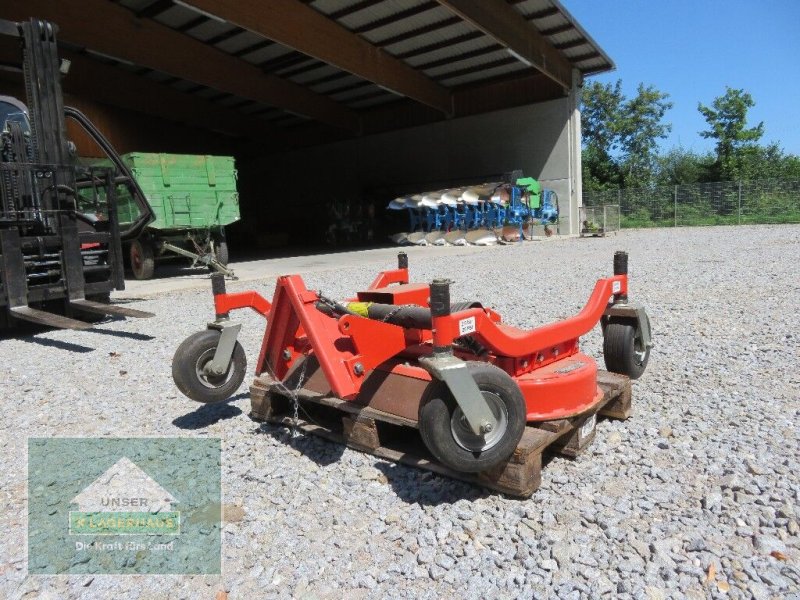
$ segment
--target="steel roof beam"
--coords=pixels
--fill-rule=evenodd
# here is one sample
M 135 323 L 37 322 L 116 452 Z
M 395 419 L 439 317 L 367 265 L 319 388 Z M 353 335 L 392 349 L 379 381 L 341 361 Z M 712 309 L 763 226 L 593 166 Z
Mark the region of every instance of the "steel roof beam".
M 323 14 L 294 0 L 271 0 L 267 3 L 256 0 L 184 0 L 190 5 L 312 57 L 374 83 L 397 94 L 404 96 L 448 114 L 453 109 L 449 90 L 387 53 L 377 48 L 360 36 L 349 31 Z
M 571 87 L 572 75 L 572 67 L 567 59 L 537 30 L 518 12 L 504 0 L 482 0 L 478 2 L 471 0 L 437 0 L 443 5 L 506 47 L 515 57 L 536 69 L 558 84 L 567 89 Z
M 262 142 L 283 142 L 283 134 L 265 122 L 254 122 L 246 115 L 191 94 L 182 92 L 151 79 L 108 64 L 77 52 L 61 49 L 60 56 L 71 61 L 69 74 L 64 78 L 63 84 L 66 92 L 112 106 L 158 117 L 192 127 L 221 132 L 237 137 L 248 138 Z M 18 62 L 18 55 L 10 60 Z
M 259 68 L 151 20 L 137 19 L 128 9 L 104 0 L 63 0 L 56 2 L 45 0 L 5 0 L 4 5 L 4 16 L 24 21 L 31 13 L 57 23 L 60 30 L 59 37 L 75 45 L 80 46 L 238 96 L 284 109 L 335 127 L 358 133 L 360 129 L 360 121 L 357 113 L 338 103 L 292 82 L 263 73 Z

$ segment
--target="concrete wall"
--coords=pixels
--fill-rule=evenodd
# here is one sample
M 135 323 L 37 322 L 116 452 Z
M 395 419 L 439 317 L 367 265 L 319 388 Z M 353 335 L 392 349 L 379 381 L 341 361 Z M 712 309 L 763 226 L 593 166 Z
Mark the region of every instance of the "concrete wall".
M 311 148 L 262 158 L 240 165 L 242 207 L 244 219 L 263 223 L 267 230 L 278 231 L 288 223 L 301 223 L 306 219 L 324 219 L 326 202 L 375 201 L 376 214 L 380 214 L 393 193 L 430 190 L 445 186 L 479 182 L 518 168 L 541 180 L 544 186 L 557 192 L 562 215 L 568 218 L 575 213 L 580 192 L 580 121 L 574 94 L 562 99 Z M 569 224 L 574 229 L 577 225 L 577 218 L 569 218 Z M 280 214 L 279 222 L 263 222 Z M 283 205 L 276 211 L 276 203 Z

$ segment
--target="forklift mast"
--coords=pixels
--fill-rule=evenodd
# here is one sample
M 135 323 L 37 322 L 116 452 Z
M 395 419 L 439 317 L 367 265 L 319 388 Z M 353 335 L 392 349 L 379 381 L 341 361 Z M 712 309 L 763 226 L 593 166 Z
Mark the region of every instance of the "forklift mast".
M 60 62 L 58 57 L 56 38 L 57 26 L 45 21 L 32 20 L 28 23 L 19 24 L 23 39 L 22 50 L 23 72 L 31 134 L 33 162 L 57 165 L 69 164 L 70 160 L 67 144 L 67 135 L 61 86 Z
M 21 24 L 0 19 L 0 35 L 19 39 L 26 102 L 0 95 L 0 241 L 0 329 L 24 320 L 57 327 L 86 329 L 90 324 L 72 317 L 86 315 L 150 316 L 146 313 L 105 303 L 113 289 L 124 289 L 121 240 L 136 237 L 154 216 L 141 190 L 124 164 L 109 143 L 81 112 L 64 106 L 60 79 L 68 72 L 69 62 L 59 60 L 56 37 L 57 25 L 33 18 Z M 72 123 L 105 153 L 113 167 L 82 165 L 74 145 L 68 138 L 67 122 Z M 115 201 L 119 194 L 129 195 L 138 210 L 138 216 L 125 231 L 120 232 Z

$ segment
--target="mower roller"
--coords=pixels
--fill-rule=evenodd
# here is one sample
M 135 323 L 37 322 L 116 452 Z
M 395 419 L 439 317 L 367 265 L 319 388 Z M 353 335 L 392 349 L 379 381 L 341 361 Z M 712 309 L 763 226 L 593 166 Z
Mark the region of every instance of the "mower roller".
M 177 348 L 171 368 L 176 385 L 187 397 L 202 403 L 224 401 L 239 389 L 246 372 L 245 353 L 236 339 L 241 325 L 230 320 L 230 311 L 250 307 L 268 319 L 255 371 L 259 381 L 270 380 L 273 386 L 297 402 L 297 391 L 304 390 L 367 407 L 418 425 L 424 444 L 440 462 L 459 473 L 483 472 L 510 458 L 528 423 L 573 418 L 594 411 L 602 398 L 596 361 L 579 350 L 579 338 L 600 322 L 604 336 L 604 357 L 607 370 L 636 379 L 645 371 L 652 345 L 649 320 L 643 306 L 628 299 L 627 253 L 614 253 L 614 276 L 598 280 L 585 307 L 576 316 L 527 331 L 503 324 L 499 314 L 478 302 L 450 303 L 450 280 L 436 279 L 429 284 L 409 284 L 408 259 L 403 252 L 398 255 L 398 268 L 380 273 L 367 290 L 342 303 L 307 288 L 299 275 L 279 276 L 271 303 L 255 291 L 226 293 L 223 275 L 211 275 L 216 317 L 207 330 L 191 335 Z

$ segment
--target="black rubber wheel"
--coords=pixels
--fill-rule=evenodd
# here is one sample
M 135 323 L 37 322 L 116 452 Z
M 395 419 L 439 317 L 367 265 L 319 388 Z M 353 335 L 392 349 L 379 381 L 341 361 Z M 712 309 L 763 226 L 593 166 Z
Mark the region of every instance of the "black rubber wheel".
M 467 363 L 470 372 L 499 423 L 494 430 L 480 437 L 471 431 L 462 412 L 446 385 L 436 383 L 431 389 L 431 393 L 421 403 L 419 414 L 419 427 L 421 436 L 426 446 L 439 461 L 456 471 L 468 473 L 485 471 L 504 461 L 512 454 L 520 440 L 526 424 L 526 404 L 520 389 L 507 373 L 495 366 L 484 362 L 472 361 Z
M 605 327 L 603 348 L 604 360 L 606 367 L 609 371 L 626 375 L 632 379 L 637 379 L 644 373 L 649 359 L 650 349 L 644 347 L 636 339 L 636 327 L 628 320 L 612 318 Z
M 152 245 L 146 240 L 135 239 L 131 242 L 129 253 L 130 264 L 132 273 L 135 279 L 140 280 L 146 280 L 152 278 L 154 272 L 155 264 L 154 253 Z
M 223 240 L 221 240 L 215 243 L 215 259 L 223 265 L 227 265 L 229 260 L 229 252 L 227 242 Z
M 224 375 L 216 377 L 204 372 L 204 368 L 213 358 L 220 336 L 219 331 L 209 329 L 194 334 L 185 339 L 176 350 L 172 363 L 172 373 L 175 384 L 182 393 L 191 399 L 203 403 L 212 403 L 227 400 L 237 391 L 244 379 L 247 366 L 245 354 L 241 344 L 237 341 L 235 345 L 230 366 Z

